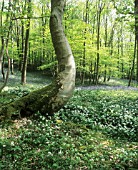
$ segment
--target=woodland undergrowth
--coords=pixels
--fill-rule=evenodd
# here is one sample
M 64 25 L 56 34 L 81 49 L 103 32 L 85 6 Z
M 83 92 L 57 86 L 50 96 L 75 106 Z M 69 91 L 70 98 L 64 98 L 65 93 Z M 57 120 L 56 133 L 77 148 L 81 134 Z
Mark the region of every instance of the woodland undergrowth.
M 38 112 L 30 118 L 16 119 L 12 120 L 9 122 L 1 122 L 0 127 L 0 169 L 5 170 L 9 169 L 12 170 L 36 170 L 40 169 L 45 170 L 60 170 L 58 169 L 67 170 L 67 169 L 74 170 L 136 170 L 138 166 L 137 161 L 138 163 L 138 139 L 137 135 L 138 131 L 138 111 L 138 95 L 137 91 L 109 90 L 75 90 L 73 97 L 70 100 L 59 112 L 55 114 L 54 118 L 47 119 Z M 0 94 L 0 107 L 3 105 L 24 95 L 36 88 L 32 83 L 32 86 L 21 87 L 21 86 L 12 87 Z

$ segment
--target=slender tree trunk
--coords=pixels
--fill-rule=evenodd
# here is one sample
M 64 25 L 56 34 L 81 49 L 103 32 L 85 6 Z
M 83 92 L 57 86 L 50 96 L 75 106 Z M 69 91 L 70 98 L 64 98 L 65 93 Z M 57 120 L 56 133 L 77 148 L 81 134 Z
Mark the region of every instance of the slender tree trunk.
M 24 85 L 26 84 L 26 79 L 27 67 L 28 53 L 29 41 L 30 27 L 30 20 L 31 6 L 31 0 L 28 0 L 28 19 L 29 17 L 26 30 L 26 32 L 25 45 L 24 50 L 23 65 L 21 79 L 21 84 Z
M 136 79 L 138 84 L 138 0 L 135 0 L 135 29 L 136 43 L 136 66 L 137 64 L 136 73 Z
M 2 71 L 3 82 L 5 79 L 5 75 L 4 66 L 4 62 L 5 60 L 3 56 L 2 66 L 2 70 L 1 73 Z
M 105 64 L 104 77 L 103 83 L 104 82 L 106 82 L 107 74 L 107 65 Z
M 10 24 L 8 33 L 6 41 L 6 53 L 8 61 L 8 67 L 6 75 L 6 78 L 4 73 L 5 80 L 4 78 L 4 84 L 3 84 L 1 88 L 0 86 L 0 93 L 2 90 L 6 85 L 8 81 L 10 70 L 10 57 L 8 51 L 8 50 L 9 36 L 12 24 L 12 21 L 10 21 Z
M 4 49 L 4 39 L 2 31 L 1 32 L 1 43 L 0 56 L 0 74 L 2 73 L 3 67 L 3 63 L 2 65 L 3 61 Z M 2 24 L 3 20 L 2 22 L 3 18 L 2 19 L 4 5 L 4 0 L 3 0 L 2 5 L 1 11 L 0 14 L 0 26 L 2 30 Z M 3 76 L 3 78 L 4 78 L 4 77 Z
M 120 72 L 120 34 L 118 32 L 118 42 L 117 40 L 118 46 L 117 44 L 118 51 L 117 49 L 118 53 L 118 67 L 117 65 L 118 69 L 118 72 Z
M 108 20 L 107 19 L 107 14 L 105 17 L 105 49 L 107 47 L 107 43 L 108 35 L 107 24 L 108 26 L 107 22 Z M 107 74 L 107 64 L 105 64 L 104 77 L 103 83 L 104 82 L 106 82 Z M 108 7 L 107 8 L 108 10 Z
M 6 49 L 6 54 L 8 57 L 8 67 L 5 79 L 3 84 L 0 88 L 0 93 L 1 93 L 3 89 L 7 84 L 9 76 L 10 70 L 10 58 L 8 53 L 8 49 Z
M 121 31 L 120 29 L 121 35 L 121 58 L 123 58 L 124 52 L 124 47 L 123 43 L 124 45 L 123 36 L 123 22 L 122 20 L 121 27 Z M 120 69 L 121 73 L 121 77 L 124 78 L 124 66 L 123 59 L 121 59 L 121 71 Z
M 100 56 L 99 52 L 100 48 L 100 29 L 101 15 L 103 8 L 104 10 L 105 3 L 100 0 L 98 0 L 98 5 L 97 3 L 98 8 L 97 13 L 97 52 L 96 67 L 96 75 L 95 79 L 96 77 L 95 82 L 96 86 L 97 85 L 99 80 L 99 70 Z
M 11 67 L 11 73 L 13 76 L 14 72 L 14 61 L 12 57 L 11 60 L 11 65 L 10 63 Z
M 12 21 L 10 21 L 10 24 L 8 33 L 6 41 L 6 54 L 8 62 L 8 67 L 6 75 L 6 78 L 4 74 L 5 79 L 4 80 L 4 84 L 3 84 L 1 88 L 0 86 L 0 93 L 2 90 L 6 85 L 8 81 L 10 70 L 10 64 L 11 62 L 10 57 L 8 51 L 9 37 L 10 32 L 12 25 Z
M 20 52 L 21 54 L 20 49 L 20 36 L 19 27 L 18 20 L 16 20 L 16 41 L 17 51 L 19 59 L 18 66 L 18 68 L 19 72 L 21 67 L 20 66 Z
M 21 50 L 19 57 L 19 71 L 21 71 L 22 73 L 23 67 L 23 63 L 24 59 L 23 61 L 24 57 L 24 23 L 25 22 L 21 21 L 22 26 L 21 27 L 21 47 L 20 52 Z
M 40 65 L 42 65 L 46 54 L 45 53 L 45 47 L 44 49 L 45 43 L 45 33 L 46 19 L 43 17 L 42 18 L 42 55 L 39 56 L 41 56 L 40 61 Z M 42 6 L 42 16 L 45 16 L 44 15 L 44 6 Z
M 133 76 L 135 66 L 136 52 L 136 47 L 137 45 L 136 38 L 135 36 L 135 40 L 134 51 L 134 55 L 132 63 L 132 67 L 131 67 L 129 79 L 128 86 L 132 85 L 131 84 L 131 83 Z
M 96 66 L 96 75 L 95 79 L 96 78 L 95 82 L 96 86 L 98 84 L 99 70 L 100 54 L 99 55 L 100 43 L 100 13 L 98 13 L 97 16 L 97 53 Z
M 75 87 L 75 74 L 76 72 L 74 58 L 69 44 L 65 36 L 62 25 L 62 18 L 64 6 L 64 0 L 51 0 L 51 10 L 50 25 L 50 29 L 53 43 L 58 62 L 59 71 L 57 77 L 50 85 L 36 91 L 32 92 L 28 95 L 24 97 L 1 108 L 0 109 L 0 113 L 1 119 L 4 118 L 11 117 L 12 113 L 17 111 L 20 112 L 21 116 L 29 116 L 38 111 L 44 115 L 49 114 L 51 115 L 65 105 L 69 99 L 72 95 Z
M 12 28 L 12 14 L 11 12 L 10 21 L 8 21 L 9 17 L 9 16 L 7 13 L 6 19 L 6 23 L 10 22 L 9 23 L 9 25 L 7 34 L 5 42 L 5 44 L 4 44 L 6 48 L 6 52 L 8 63 L 8 67 L 6 75 L 6 79 L 5 76 L 4 69 L 2 68 L 3 75 L 4 79 L 4 84 L 3 84 L 1 88 L 0 86 L 0 93 L 2 90 L 6 85 L 8 81 L 10 70 L 10 57 L 8 51 L 8 46 L 9 42 L 10 32 Z M 9 0 L 8 14 L 10 12 L 11 8 L 11 0 Z
M 112 27 L 112 29 L 110 34 L 110 38 L 108 44 L 108 45 L 110 48 L 110 55 L 112 58 L 113 53 L 113 49 L 114 45 L 113 47 L 114 35 L 114 29 L 116 25 L 115 24 L 117 23 L 114 23 Z M 107 80 L 108 82 L 110 80 L 112 73 L 111 69 L 109 67 L 109 74 Z
M 89 80 L 89 84 L 91 84 L 93 76 L 93 64 L 91 60 L 89 71 L 90 70 Z
M 93 84 L 96 84 L 96 60 L 95 58 L 94 67 L 94 71 L 93 80 Z
M 135 15 L 135 40 L 134 51 L 134 55 L 132 63 L 132 67 L 130 73 L 128 85 L 129 87 L 131 84 L 131 83 L 133 76 L 135 64 L 135 58 L 136 60 L 136 68 L 137 66 L 136 71 L 136 79 L 138 83 L 138 1 L 136 0 L 134 1 Z
M 83 58 L 82 62 L 83 70 L 81 74 L 82 75 L 81 80 L 81 84 L 84 84 L 85 78 L 85 74 L 86 70 L 85 72 L 86 62 L 86 39 L 87 29 L 87 24 L 86 26 L 86 27 L 84 31 L 84 35 L 83 50 Z M 89 4 L 89 0 L 86 0 L 86 11 L 85 15 L 84 20 L 86 24 L 88 23 L 88 16 Z
M 3 54 L 4 56 L 4 45 L 5 47 L 4 43 L 4 39 L 2 35 L 1 38 L 1 45 L 0 58 L 0 73 L 2 73 L 3 77 L 3 81 L 5 79 L 4 75 L 4 71 L 3 68 L 4 70 L 3 66 L 4 67 L 3 63 L 4 65 L 3 60 L 4 62 Z

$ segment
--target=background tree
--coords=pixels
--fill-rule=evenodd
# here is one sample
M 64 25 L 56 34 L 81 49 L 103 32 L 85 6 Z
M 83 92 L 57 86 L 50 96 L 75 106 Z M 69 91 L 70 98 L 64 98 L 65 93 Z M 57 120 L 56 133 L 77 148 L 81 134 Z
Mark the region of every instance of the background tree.
M 5 117 L 10 117 L 12 113 L 16 112 L 16 111 L 20 112 L 21 116 L 28 116 L 38 111 L 44 115 L 48 114 L 47 113 L 51 115 L 65 105 L 68 100 L 72 95 L 75 85 L 75 64 L 71 49 L 67 40 L 64 33 L 62 25 L 62 18 L 65 1 L 61 0 L 51 0 L 51 10 L 50 25 L 50 29 L 53 43 L 56 55 L 58 62 L 58 70 L 59 70 L 57 78 L 53 81 L 50 85 L 36 91 L 32 92 L 28 95 L 22 98 L 3 107 L 0 111 L 0 115 L 2 115 Z
M 136 77 L 137 83 L 138 81 L 138 1 L 136 0 L 135 0 L 134 4 L 135 2 L 135 8 L 134 6 L 135 10 L 135 30 L 136 44 L 136 54 L 137 58 L 136 56 L 137 61 L 136 66 L 137 66 Z
M 65 14 L 63 19 L 63 23 L 66 35 L 68 39 L 75 57 L 77 72 L 77 82 L 94 84 L 97 82 L 96 78 L 98 78 L 98 82 L 101 82 L 109 80 L 113 78 L 129 78 L 132 63 L 133 63 L 134 40 L 135 34 L 134 27 L 135 23 L 134 6 L 134 2 L 131 0 L 126 1 L 116 0 L 105 1 L 97 0 L 82 1 L 70 0 L 66 0 Z M 30 2 L 34 12 L 31 11 L 30 20 L 30 32 L 28 46 L 27 71 L 36 71 L 37 69 L 41 70 L 46 75 L 55 76 L 57 71 L 57 61 L 50 35 L 49 24 L 48 26 L 49 21 L 50 9 L 49 0 L 39 0 Z M 13 60 L 14 66 L 18 65 L 20 71 L 23 67 L 23 56 L 25 56 L 25 44 L 27 24 L 29 19 L 27 15 L 28 5 L 27 1 L 21 1 L 17 0 L 15 1 L 11 1 L 12 5 L 12 12 L 14 16 L 12 24 L 13 28 L 10 33 L 9 46 L 9 54 Z M 3 33 L 4 33 L 5 17 L 8 12 L 8 1 L 4 1 L 5 3 L 2 14 L 3 25 L 2 28 Z M 131 80 L 136 80 L 137 64 L 137 59 L 135 59 L 134 66 L 134 73 Z M 103 4 L 103 8 L 101 13 L 98 11 Z M 7 64 L 7 59 L 5 56 L 5 69 Z M 99 14 L 100 14 L 100 22 L 98 23 Z M 97 64 L 97 60 L 99 57 L 99 64 Z M 0 2 L 1 8 L 2 10 L 2 2 Z M 2 42 L 0 42 L 1 48 L 2 46 Z M 3 34 L 5 41 L 5 34 Z M 98 75 L 97 72 L 97 67 L 98 69 Z
M 21 78 L 21 82 L 23 85 L 26 84 L 26 78 L 27 66 L 28 56 L 29 42 L 30 27 L 31 10 L 31 0 L 28 0 L 28 5 L 27 16 L 28 20 L 27 23 L 28 21 L 26 28 L 27 26 L 26 30 L 25 41 L 24 50 L 23 63 L 22 74 Z
M 4 49 L 4 39 L 2 27 L 3 25 L 3 16 L 4 4 L 4 0 L 2 2 L 0 16 L 0 22 L 1 30 L 0 28 L 1 38 L 1 43 L 0 56 L 0 75 L 2 72 L 2 65 L 3 61 Z M 3 78 L 4 80 L 4 77 Z
M 0 93 L 2 90 L 6 85 L 9 77 L 10 69 L 10 63 L 11 61 L 8 48 L 9 48 L 9 43 L 10 35 L 12 28 L 12 21 L 13 15 L 11 7 L 12 8 L 11 0 L 9 0 L 8 7 L 8 13 L 6 14 L 5 27 L 6 31 L 5 38 L 5 44 L 4 41 L 3 33 L 1 37 L 2 42 L 1 55 L 1 59 L 3 59 L 2 69 L 3 79 L 4 77 L 4 82 L 2 86 L 1 88 L 0 86 Z M 8 63 L 7 67 L 9 68 L 7 68 L 6 77 L 5 75 L 3 67 L 4 65 L 4 47 L 5 47 L 7 59 L 7 63 Z M 4 8 L 4 3 L 3 1 L 2 8 Z M 1 18 L 2 20 L 2 17 Z

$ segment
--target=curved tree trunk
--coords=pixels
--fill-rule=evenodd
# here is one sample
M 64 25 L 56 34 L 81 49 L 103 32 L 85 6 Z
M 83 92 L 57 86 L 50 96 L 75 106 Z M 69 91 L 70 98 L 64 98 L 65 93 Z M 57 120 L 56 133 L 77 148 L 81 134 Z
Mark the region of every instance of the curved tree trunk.
M 51 0 L 51 10 L 50 25 L 50 29 L 53 43 L 58 62 L 59 66 L 59 72 L 56 79 L 48 86 L 30 93 L 30 94 L 18 100 L 7 105 L 0 109 L 0 114 L 1 118 L 4 117 L 4 118 L 11 117 L 12 113 L 18 112 L 22 116 L 29 116 L 38 111 L 44 115 L 50 114 L 51 115 L 65 105 L 66 103 L 72 95 L 75 85 L 75 74 L 76 72 L 74 58 L 69 44 L 65 36 L 62 25 L 62 18 L 65 0 Z

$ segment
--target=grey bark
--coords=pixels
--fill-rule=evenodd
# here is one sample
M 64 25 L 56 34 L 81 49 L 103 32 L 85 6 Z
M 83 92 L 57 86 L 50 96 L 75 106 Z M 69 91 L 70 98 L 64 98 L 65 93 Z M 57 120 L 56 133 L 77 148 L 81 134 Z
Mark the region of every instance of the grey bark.
M 51 115 L 57 111 L 65 105 L 72 95 L 75 87 L 75 77 L 76 71 L 74 57 L 73 57 L 71 49 L 67 39 L 65 36 L 62 25 L 62 18 L 64 6 L 65 1 L 61 0 L 51 0 L 51 11 L 50 24 L 50 28 L 52 39 L 53 44 L 58 61 L 59 71 L 57 77 L 50 85 L 36 91 L 32 92 L 28 95 L 14 102 L 10 103 L 6 106 L 0 109 L 0 113 L 1 119 L 10 118 L 12 114 L 16 112 L 20 112 L 21 116 L 28 116 L 38 111 L 42 113 L 44 115 L 48 114 L 47 113 Z

